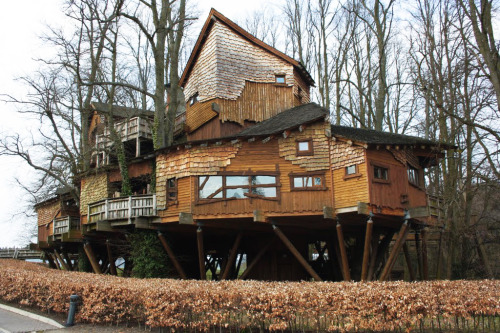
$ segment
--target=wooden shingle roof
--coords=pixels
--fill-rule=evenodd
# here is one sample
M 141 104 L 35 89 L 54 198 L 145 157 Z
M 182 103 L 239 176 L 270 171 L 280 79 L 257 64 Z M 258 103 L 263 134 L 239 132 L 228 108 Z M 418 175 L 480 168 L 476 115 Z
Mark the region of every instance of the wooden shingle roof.
M 237 136 L 239 137 L 266 136 L 275 134 L 307 124 L 324 118 L 329 115 L 329 112 L 315 103 L 309 103 L 307 104 L 301 105 L 284 111 L 273 117 L 263 121 L 240 132 Z

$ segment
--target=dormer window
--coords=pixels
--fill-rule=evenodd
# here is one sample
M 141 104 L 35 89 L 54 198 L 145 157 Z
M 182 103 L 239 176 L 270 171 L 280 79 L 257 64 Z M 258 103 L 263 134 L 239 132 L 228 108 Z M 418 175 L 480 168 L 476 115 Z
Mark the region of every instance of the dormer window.
M 275 83 L 280 84 L 284 84 L 286 83 L 285 78 L 287 77 L 283 74 L 276 74 L 275 77 Z
M 312 139 L 308 139 L 306 140 L 298 140 L 296 143 L 296 152 L 297 156 L 312 155 L 313 155 L 313 144 Z
M 196 93 L 190 98 L 189 103 L 190 107 L 191 106 L 196 103 L 198 102 L 198 93 Z

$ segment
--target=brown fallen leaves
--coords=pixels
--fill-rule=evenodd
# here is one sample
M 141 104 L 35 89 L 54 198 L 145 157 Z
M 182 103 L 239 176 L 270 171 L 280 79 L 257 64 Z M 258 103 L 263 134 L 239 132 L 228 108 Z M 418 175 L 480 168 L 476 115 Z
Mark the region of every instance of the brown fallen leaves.
M 70 294 L 78 294 L 82 299 L 77 320 L 96 323 L 141 322 L 153 327 L 169 327 L 173 329 L 206 330 L 216 327 L 248 328 L 261 328 L 271 330 L 313 330 L 318 331 L 337 330 L 344 331 L 367 330 L 381 331 L 394 330 L 410 330 L 416 327 L 429 326 L 455 329 L 482 325 L 491 330 L 500 329 L 500 281 L 493 280 L 473 281 L 436 281 L 412 283 L 402 282 L 372 282 L 368 283 L 222 281 L 218 282 L 189 280 L 123 278 L 85 273 L 60 271 L 46 268 L 41 265 L 12 260 L 1 260 L 0 265 L 0 299 L 38 307 L 47 311 L 64 312 L 68 310 Z

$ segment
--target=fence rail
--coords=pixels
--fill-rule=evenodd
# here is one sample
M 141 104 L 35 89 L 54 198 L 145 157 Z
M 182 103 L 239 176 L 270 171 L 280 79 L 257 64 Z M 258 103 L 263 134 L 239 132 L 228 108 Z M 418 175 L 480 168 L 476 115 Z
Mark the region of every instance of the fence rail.
M 88 221 L 89 223 L 105 220 L 129 220 L 136 217 L 141 217 L 156 216 L 156 194 L 152 195 L 147 195 L 133 196 L 111 199 L 89 204 L 88 209 Z
M 7 248 L 9 249 L 0 249 L 0 259 L 19 259 L 23 260 L 30 259 L 41 259 L 43 255 L 43 252 L 29 249 L 28 249 Z

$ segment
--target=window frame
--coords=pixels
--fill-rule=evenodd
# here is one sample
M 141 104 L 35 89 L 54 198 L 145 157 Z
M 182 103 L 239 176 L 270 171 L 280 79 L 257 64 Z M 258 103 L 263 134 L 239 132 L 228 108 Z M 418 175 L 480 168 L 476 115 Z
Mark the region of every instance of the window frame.
M 166 186 L 165 184 L 166 192 L 166 204 L 167 206 L 176 205 L 178 204 L 178 180 L 174 177 L 172 178 L 168 178 L 166 181 Z M 171 199 L 170 193 L 175 193 L 175 199 Z M 173 179 L 174 185 L 172 188 L 169 184 L 169 181 L 172 181 Z
M 372 181 L 375 182 L 385 184 L 389 184 L 391 183 L 390 178 L 390 167 L 387 165 L 382 164 L 378 163 L 371 163 L 371 171 Z M 387 178 L 377 178 L 375 173 L 375 169 L 378 168 L 386 170 L 386 172 Z
M 286 85 L 286 74 L 281 74 L 281 73 L 279 74 L 275 74 L 275 84 L 278 85 Z M 277 81 L 281 80 L 282 78 L 283 82 L 279 82 Z
M 325 172 L 306 172 L 304 173 L 289 173 L 290 185 L 291 191 L 322 191 L 327 190 Z M 312 178 L 311 181 L 312 186 L 304 187 L 305 186 L 300 187 L 296 187 L 294 180 L 297 178 Z M 321 178 L 321 185 L 314 185 L 314 178 Z
M 344 180 L 361 177 L 362 176 L 359 172 L 359 165 L 357 164 L 351 164 L 344 167 L 344 169 L 345 173 L 343 178 Z M 347 172 L 349 167 L 354 167 L 355 169 L 354 173 L 350 173 L 350 174 Z
M 203 204 L 221 201 L 225 201 L 247 199 L 259 199 L 273 201 L 280 201 L 281 195 L 280 173 L 275 171 L 263 172 L 254 172 L 249 171 L 245 172 L 221 172 L 214 175 L 202 175 L 196 176 L 197 180 L 195 183 L 195 204 Z M 218 189 L 207 198 L 200 198 L 200 190 L 202 190 L 209 178 L 209 177 L 219 176 L 222 177 L 222 186 Z M 252 193 L 255 188 L 276 188 L 276 197 L 267 197 L 253 193 Z M 248 185 L 227 185 L 227 178 L 232 176 L 243 177 L 248 177 Z M 251 178 L 257 176 L 267 176 L 275 178 L 275 182 L 271 184 L 252 184 Z M 248 189 L 243 198 L 227 197 L 227 190 L 234 189 L 238 189 L 241 188 Z M 200 177 L 207 177 L 204 182 L 203 186 L 200 189 Z M 222 193 L 222 198 L 213 198 L 220 193 Z
M 407 172 L 408 182 L 412 185 L 418 188 L 421 188 L 420 182 L 420 170 L 412 165 L 408 163 L 407 164 Z M 410 176 L 410 171 L 416 172 L 415 173 L 416 178 L 415 180 L 417 181 L 413 181 Z
M 307 138 L 309 139 L 297 139 L 296 142 L 296 156 L 310 156 L 314 155 L 313 141 L 312 138 Z M 304 143 L 307 142 L 308 144 L 309 149 L 305 150 L 300 150 L 300 143 Z

